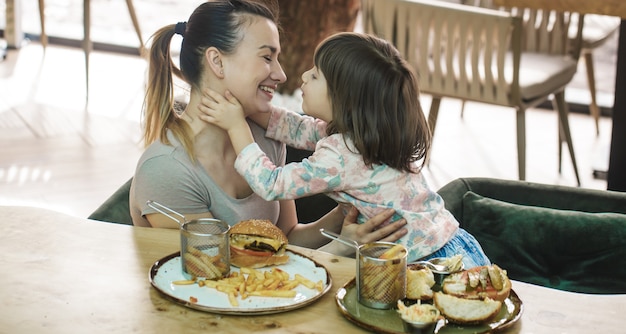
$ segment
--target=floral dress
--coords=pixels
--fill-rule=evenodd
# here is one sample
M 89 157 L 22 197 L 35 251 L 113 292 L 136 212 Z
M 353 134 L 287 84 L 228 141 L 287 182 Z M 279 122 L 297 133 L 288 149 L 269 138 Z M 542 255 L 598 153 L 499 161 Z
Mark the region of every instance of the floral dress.
M 366 166 L 351 140 L 340 134 L 325 136 L 326 122 L 291 111 L 279 108 L 273 108 L 266 136 L 297 148 L 314 150 L 314 154 L 300 162 L 287 164 L 280 168 L 270 161 L 257 144 L 250 144 L 240 153 L 235 162 L 235 168 L 247 181 L 255 193 L 267 200 L 293 199 L 323 193 L 340 203 L 347 203 L 356 207 L 360 214 L 357 222 L 361 223 L 389 208 L 394 208 L 397 214 L 389 220 L 394 221 L 402 217 L 406 219 L 409 233 L 399 240 L 409 250 L 408 261 L 421 258 L 435 252 L 450 240 L 460 226 L 451 213 L 446 210 L 442 199 L 436 192 L 430 189 L 421 173 L 410 173 L 398 170 L 385 165 Z

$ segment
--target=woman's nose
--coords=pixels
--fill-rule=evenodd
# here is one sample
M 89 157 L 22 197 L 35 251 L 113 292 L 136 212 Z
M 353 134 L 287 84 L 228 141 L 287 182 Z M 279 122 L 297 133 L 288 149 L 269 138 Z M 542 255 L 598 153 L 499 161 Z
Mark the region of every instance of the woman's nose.
M 272 70 L 271 74 L 271 78 L 279 83 L 284 83 L 287 79 L 286 75 L 280 63 L 276 62 L 275 64 L 276 64 Z

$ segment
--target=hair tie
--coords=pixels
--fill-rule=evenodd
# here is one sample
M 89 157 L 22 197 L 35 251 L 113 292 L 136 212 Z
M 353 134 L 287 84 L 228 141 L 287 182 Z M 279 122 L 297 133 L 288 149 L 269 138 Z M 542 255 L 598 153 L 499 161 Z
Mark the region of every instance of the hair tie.
M 185 32 L 186 30 L 186 26 L 187 22 L 178 22 L 175 27 L 175 33 L 180 35 L 184 37 Z

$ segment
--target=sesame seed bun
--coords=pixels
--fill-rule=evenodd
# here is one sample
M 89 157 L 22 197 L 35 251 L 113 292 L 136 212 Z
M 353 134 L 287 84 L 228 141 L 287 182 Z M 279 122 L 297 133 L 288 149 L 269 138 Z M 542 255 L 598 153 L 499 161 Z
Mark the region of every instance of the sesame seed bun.
M 230 234 L 239 234 L 252 235 L 274 239 L 282 243 L 287 244 L 288 240 L 285 234 L 269 220 L 251 219 L 249 220 L 242 221 L 235 225 L 231 227 Z

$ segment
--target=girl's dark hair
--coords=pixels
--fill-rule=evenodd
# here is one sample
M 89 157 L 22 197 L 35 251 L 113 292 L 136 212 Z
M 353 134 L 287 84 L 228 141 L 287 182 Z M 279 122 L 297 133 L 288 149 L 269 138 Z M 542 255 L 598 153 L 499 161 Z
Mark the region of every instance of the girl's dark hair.
M 327 38 L 317 47 L 314 58 L 315 65 L 326 77 L 333 119 L 328 125 L 327 130 L 328 134 L 340 133 L 353 140 L 366 165 L 384 164 L 402 171 L 417 172 L 413 162 L 422 160 L 418 170 L 423 166 L 431 146 L 431 133 L 419 101 L 419 90 L 415 73 L 393 45 L 386 41 L 371 35 L 355 33 L 339 33 Z
M 233 53 L 243 38 L 244 29 L 246 24 L 250 24 L 254 16 L 266 18 L 277 24 L 277 12 L 260 2 L 241 0 L 210 0 L 197 7 L 188 19 L 184 32 L 180 28 L 186 25 L 179 24 L 179 31 L 183 36 L 180 54 L 180 69 L 175 65 L 171 56 L 170 48 L 171 40 L 175 33 L 176 24 L 171 24 L 160 29 L 151 37 L 152 43 L 149 53 L 149 66 L 148 81 L 144 103 L 145 128 L 143 140 L 146 146 L 158 139 L 169 145 L 166 135 L 168 128 L 179 139 L 189 154 L 193 157 L 193 140 L 189 134 L 190 130 L 186 122 L 179 121 L 174 109 L 174 76 L 179 77 L 193 88 L 199 87 L 204 70 L 204 51 L 210 47 L 215 47 L 225 54 Z

